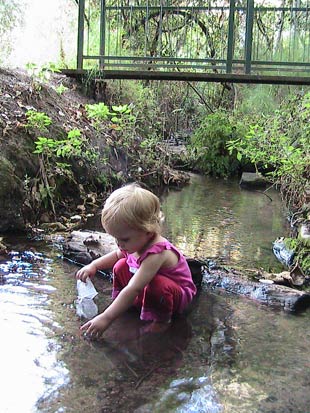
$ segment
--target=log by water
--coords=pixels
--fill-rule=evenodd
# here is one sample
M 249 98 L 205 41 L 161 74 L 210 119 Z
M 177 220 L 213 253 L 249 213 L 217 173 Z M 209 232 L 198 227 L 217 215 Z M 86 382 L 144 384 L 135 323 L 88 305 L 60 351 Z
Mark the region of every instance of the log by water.
M 259 302 L 289 311 L 300 312 L 310 307 L 310 294 L 285 286 L 272 283 L 267 283 L 252 281 L 242 275 L 241 271 L 236 271 L 232 269 L 219 268 L 211 269 L 205 262 L 192 258 L 187 258 L 192 274 L 193 280 L 198 288 L 203 284 L 213 290 L 220 289 L 250 298 Z M 63 245 L 64 258 L 65 258 L 77 264 L 85 265 L 116 248 L 117 246 L 113 237 L 106 233 L 94 231 L 73 231 L 67 238 Z

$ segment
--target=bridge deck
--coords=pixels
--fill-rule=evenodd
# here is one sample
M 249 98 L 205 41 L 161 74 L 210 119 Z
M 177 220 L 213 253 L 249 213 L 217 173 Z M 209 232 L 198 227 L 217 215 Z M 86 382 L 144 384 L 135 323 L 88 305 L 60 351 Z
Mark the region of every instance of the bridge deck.
M 146 80 L 180 81 L 213 82 L 226 83 L 224 82 L 235 83 L 264 84 L 302 85 L 310 85 L 310 76 L 278 76 L 270 75 L 238 74 L 226 73 L 222 74 L 206 73 L 180 72 L 149 71 L 119 70 L 95 70 L 97 71 L 82 69 L 64 69 L 60 72 L 70 77 L 79 78 L 86 77 L 92 77 L 98 81 L 102 81 L 110 79 Z

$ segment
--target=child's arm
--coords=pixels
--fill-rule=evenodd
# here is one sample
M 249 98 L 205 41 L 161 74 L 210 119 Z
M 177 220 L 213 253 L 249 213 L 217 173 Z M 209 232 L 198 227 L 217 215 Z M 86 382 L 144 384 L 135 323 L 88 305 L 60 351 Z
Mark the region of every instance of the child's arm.
M 96 274 L 97 270 L 102 270 L 112 268 L 117 261 L 121 258 L 123 257 L 123 256 L 122 252 L 118 249 L 114 251 L 96 259 L 89 264 L 78 270 L 76 274 L 76 278 L 82 280 L 84 283 L 88 277 L 90 278 L 94 276 Z
M 80 329 L 86 332 L 86 334 L 93 336 L 99 336 L 108 328 L 110 324 L 133 304 L 135 298 L 152 279 L 156 275 L 163 264 L 165 259 L 163 254 L 151 254 L 142 263 L 139 269 L 131 279 L 126 287 L 122 289 L 120 293 L 112 303 L 105 311 L 83 325 Z

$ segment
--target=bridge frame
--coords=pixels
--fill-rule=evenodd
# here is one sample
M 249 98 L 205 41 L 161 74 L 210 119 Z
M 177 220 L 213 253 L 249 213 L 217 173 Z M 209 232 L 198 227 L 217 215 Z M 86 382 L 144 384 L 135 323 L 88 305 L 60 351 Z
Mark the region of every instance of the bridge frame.
M 263 8 L 255 7 L 255 0 L 247 0 L 246 8 L 242 9 L 245 14 L 245 28 L 244 57 L 235 57 L 234 46 L 234 22 L 236 13 L 241 8 L 236 6 L 236 0 L 230 0 L 228 11 L 228 25 L 226 59 L 211 58 L 199 59 L 180 59 L 161 56 L 113 56 L 106 54 L 107 46 L 107 15 L 112 10 L 116 10 L 118 6 L 107 6 L 107 0 L 100 0 L 100 20 L 99 53 L 95 55 L 84 53 L 85 45 L 85 8 L 86 0 L 79 0 L 77 55 L 77 71 L 65 71 L 77 76 L 88 72 L 84 67 L 85 61 L 93 60 L 97 62 L 98 76 L 103 79 L 136 79 L 159 80 L 177 80 L 217 82 L 288 84 L 303 85 L 310 85 L 310 61 L 290 61 L 276 62 L 268 60 L 255 60 L 254 52 L 253 31 L 255 20 L 255 13 L 262 11 L 275 10 L 275 8 Z M 310 16 L 310 8 L 306 7 L 289 8 L 291 13 L 305 13 Z M 163 6 L 163 0 L 161 0 L 160 5 L 152 8 L 160 8 L 161 17 L 164 10 L 171 10 L 171 6 Z M 197 71 L 180 70 L 182 63 L 184 68 L 192 65 Z M 288 8 L 276 8 L 283 13 L 288 12 Z M 276 71 L 277 75 L 265 75 L 269 71 Z M 292 71 L 294 76 L 280 73 Z M 133 11 L 137 6 L 130 6 Z M 119 69 L 124 65 L 127 69 Z M 139 6 L 140 11 L 144 6 Z

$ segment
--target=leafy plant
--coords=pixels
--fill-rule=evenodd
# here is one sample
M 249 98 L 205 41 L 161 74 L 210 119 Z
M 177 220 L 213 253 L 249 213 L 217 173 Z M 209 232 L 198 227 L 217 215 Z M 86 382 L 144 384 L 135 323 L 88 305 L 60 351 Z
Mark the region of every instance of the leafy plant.
M 135 122 L 136 117 L 132 115 L 132 111 L 130 106 L 126 104 L 117 106 L 113 106 L 111 111 L 108 106 L 101 102 L 97 104 L 92 104 L 86 105 L 87 113 L 89 118 L 94 119 L 96 127 L 100 127 L 100 123 L 105 121 L 109 121 L 112 128 L 118 130 L 123 130 Z
M 74 129 L 70 131 L 69 131 L 66 139 L 58 141 L 56 152 L 57 156 L 65 158 L 69 158 L 75 156 L 80 156 L 82 152 L 83 146 L 86 140 L 82 137 L 81 132 L 79 129 Z
M 202 120 L 199 126 L 195 131 L 191 139 L 191 143 L 189 148 L 190 152 L 196 154 L 196 165 L 204 172 L 212 175 L 224 177 L 234 174 L 237 170 L 239 166 L 239 161 L 227 149 L 227 142 L 234 136 L 241 136 L 243 127 L 240 123 L 232 121 L 227 113 L 221 112 L 216 112 L 216 113 L 205 116 Z
M 83 151 L 86 147 L 86 141 L 79 129 L 74 129 L 69 131 L 65 139 L 58 140 L 40 135 L 35 142 L 35 149 L 33 152 L 39 156 L 41 182 L 39 185 L 39 194 L 46 208 L 49 201 L 55 216 L 56 212 L 54 203 L 56 195 L 57 185 L 56 176 L 65 176 L 73 180 L 73 176 L 70 170 L 70 164 L 61 160 L 64 159 L 71 159 L 74 157 L 86 156 Z M 51 182 L 55 183 L 52 186 Z
M 87 104 L 86 107 L 87 114 L 89 118 L 93 119 L 98 123 L 105 121 L 109 118 L 110 112 L 109 107 L 103 103 L 101 102 L 97 104 Z
M 48 63 L 41 66 L 39 66 L 34 63 L 30 62 L 26 64 L 26 69 L 31 77 L 32 77 L 45 83 L 50 80 L 52 72 L 53 73 L 60 73 L 60 71 L 58 67 L 55 63 L 51 62 Z
M 86 105 L 86 108 L 89 118 L 94 119 L 96 128 L 100 130 L 104 128 L 109 128 L 118 132 L 113 135 L 119 146 L 125 148 L 126 152 L 130 147 L 134 146 L 134 141 L 136 137 L 135 129 L 136 117 L 132 114 L 132 110 L 131 106 L 126 104 L 117 106 L 116 105 L 112 105 L 111 109 L 103 103 L 97 103 L 99 104 Z
M 124 130 L 127 126 L 133 125 L 136 120 L 136 118 L 132 113 L 131 107 L 129 105 L 125 104 L 125 105 L 116 106 L 112 106 L 112 108 L 113 112 L 110 113 L 111 117 L 111 122 L 115 125 L 114 129 L 120 130 Z
M 32 152 L 36 154 L 41 154 L 47 158 L 50 158 L 54 153 L 58 145 L 58 143 L 56 140 L 42 136 L 39 136 L 35 142 L 36 149 Z
M 82 152 L 83 146 L 86 140 L 83 138 L 79 129 L 74 129 L 69 131 L 66 139 L 58 140 L 41 136 L 39 136 L 35 142 L 36 150 L 35 148 L 34 153 L 38 154 L 42 154 L 45 158 L 58 157 L 66 158 L 68 159 L 75 156 L 80 156 Z
M 50 80 L 52 73 L 59 73 L 60 71 L 56 64 L 52 62 L 50 62 L 44 65 L 40 66 L 34 63 L 31 62 L 26 64 L 26 69 L 29 75 L 32 79 L 32 85 L 35 91 L 40 91 L 42 87 L 42 83 L 46 83 Z
M 29 129 L 37 129 L 42 132 L 47 130 L 47 128 L 51 125 L 52 121 L 50 117 L 43 112 L 38 112 L 34 110 L 29 110 L 26 112 L 27 124 L 24 126 Z
M 287 202 L 288 206 L 295 207 L 301 205 L 305 188 L 310 176 L 310 154 L 309 150 L 310 146 L 310 129 L 308 120 L 310 116 L 310 92 L 308 94 L 290 99 L 282 104 L 281 109 L 274 112 L 273 116 L 263 117 L 254 124 L 250 126 L 248 132 L 231 140 L 227 144 L 227 148 L 232 155 L 235 151 L 238 159 L 244 159 L 248 160 L 255 165 L 256 169 L 261 167 L 272 170 L 268 173 L 269 177 L 275 184 L 280 186 L 283 195 Z
M 61 95 L 67 91 L 69 89 L 61 83 L 58 87 L 55 88 L 56 93 L 60 95 Z

